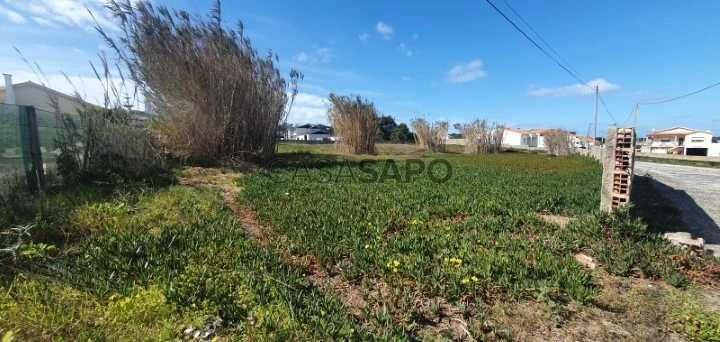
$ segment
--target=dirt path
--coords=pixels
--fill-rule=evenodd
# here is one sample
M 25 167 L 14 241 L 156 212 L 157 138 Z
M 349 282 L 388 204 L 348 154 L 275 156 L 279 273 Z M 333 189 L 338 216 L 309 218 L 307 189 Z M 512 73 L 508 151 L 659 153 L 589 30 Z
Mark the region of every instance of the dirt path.
M 642 176 L 647 176 L 651 178 L 656 189 L 670 199 L 681 212 L 683 221 L 688 225 L 689 231 L 695 237 L 701 237 L 705 239 L 707 249 L 713 251 L 716 255 L 720 255 L 720 204 L 720 169 L 642 162 L 635 162 L 635 174 Z
M 337 265 L 327 272 L 317 261 L 314 255 L 295 256 L 286 254 L 279 244 L 287 239 L 283 236 L 270 238 L 271 228 L 259 225 L 257 214 L 238 201 L 238 193 L 243 190 L 235 181 L 242 173 L 211 168 L 189 167 L 184 170 L 183 174 L 176 177 L 179 184 L 213 188 L 218 190 L 250 238 L 262 246 L 276 251 L 284 265 L 304 265 L 304 272 L 313 285 L 334 294 L 346 304 L 348 312 L 362 320 L 371 319 L 365 315 L 367 311 L 378 313 L 386 309 L 384 303 L 391 299 L 389 286 L 380 279 L 366 280 L 373 285 L 367 287 L 352 281 L 345 280 L 342 276 L 342 269 Z M 412 300 L 420 311 L 425 313 L 425 322 L 419 324 L 420 328 L 418 333 L 423 339 L 428 338 L 435 339 L 448 332 L 453 336 L 453 340 L 463 340 L 474 341 L 467 329 L 467 324 L 464 319 L 460 309 L 440 297 L 430 299 L 417 293 Z M 438 307 L 437 313 L 432 312 L 431 307 Z

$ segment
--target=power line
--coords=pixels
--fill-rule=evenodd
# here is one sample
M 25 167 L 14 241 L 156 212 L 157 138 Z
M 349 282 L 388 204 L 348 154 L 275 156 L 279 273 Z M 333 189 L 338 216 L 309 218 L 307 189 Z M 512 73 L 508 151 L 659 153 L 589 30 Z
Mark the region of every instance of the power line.
M 492 6 L 495 10 L 518 31 L 527 39 L 537 48 L 545 54 L 545 55 L 551 59 L 559 66 L 573 77 L 586 86 L 594 89 L 574 73 L 567 68 L 551 55 L 530 37 L 509 18 L 489 0 L 485 1 Z
M 561 60 L 573 71 L 584 79 L 580 73 L 568 62 L 545 40 L 542 37 L 522 16 L 510 5 L 508 1 L 502 0 L 511 10 L 539 39 Z M 581 82 L 584 83 L 586 82 Z
M 629 114 L 626 119 L 623 123 L 623 126 L 627 123 L 632 116 L 635 111 L 635 107 L 633 107 L 633 108 Z
M 616 123 L 617 125 L 617 121 L 614 116 L 609 110 L 607 106 L 603 97 L 601 96 L 599 96 L 601 103 L 603 106 L 608 115 L 611 117 L 615 125 Z
M 666 100 L 657 102 L 645 103 L 641 103 L 639 104 L 646 105 L 651 105 L 660 104 L 673 101 L 687 97 L 701 92 L 714 87 L 720 85 L 720 82 L 713 84 L 699 90 L 680 96 Z
M 559 66 L 582 84 L 595 91 L 595 87 L 590 85 L 580 77 L 577 75 L 581 74 L 551 46 L 506 0 L 502 0 L 521 21 L 561 60 L 568 66 L 566 67 L 540 46 L 510 19 L 497 7 L 489 0 L 485 1 L 492 6 L 498 13 L 526 38 L 534 45 Z M 609 109 L 603 97 L 599 97 L 606 112 L 616 124 L 618 122 Z M 570 71 L 571 68 L 574 72 Z

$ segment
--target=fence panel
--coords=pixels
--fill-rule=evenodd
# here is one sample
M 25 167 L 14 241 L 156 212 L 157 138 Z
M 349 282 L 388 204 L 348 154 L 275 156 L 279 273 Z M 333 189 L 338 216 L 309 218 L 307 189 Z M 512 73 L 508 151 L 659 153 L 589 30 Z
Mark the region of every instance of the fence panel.
M 28 119 L 28 112 L 31 107 L 5 104 L 0 104 L 0 193 L 6 191 L 13 186 L 26 183 L 31 175 L 33 169 L 31 131 Z M 81 148 L 83 135 L 80 115 L 63 115 L 65 121 L 56 113 L 35 109 L 35 122 L 37 126 L 37 141 L 42 162 L 45 178 L 57 179 L 57 158 L 60 153 L 58 138 L 62 135 L 73 134 L 76 142 Z M 31 185 L 32 181 L 26 184 Z
M 29 130 L 26 113 L 20 106 L 0 104 L 0 181 L 4 187 L 11 184 L 16 184 L 19 182 L 24 182 L 26 175 L 31 170 L 32 164 L 29 141 Z

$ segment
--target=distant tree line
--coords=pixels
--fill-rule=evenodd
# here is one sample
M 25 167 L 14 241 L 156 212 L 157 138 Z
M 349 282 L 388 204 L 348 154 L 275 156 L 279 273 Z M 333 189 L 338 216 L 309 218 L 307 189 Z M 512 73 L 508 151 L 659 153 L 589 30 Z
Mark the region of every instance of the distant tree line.
M 413 142 L 414 138 L 413 134 L 405 123 L 397 123 L 393 117 L 389 115 L 382 115 L 378 117 L 379 134 L 379 138 L 384 141 L 405 142 Z

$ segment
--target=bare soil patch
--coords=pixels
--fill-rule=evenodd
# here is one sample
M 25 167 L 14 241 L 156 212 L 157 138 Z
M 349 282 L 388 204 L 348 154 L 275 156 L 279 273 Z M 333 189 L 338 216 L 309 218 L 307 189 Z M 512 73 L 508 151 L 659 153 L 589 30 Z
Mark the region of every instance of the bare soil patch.
M 543 213 L 538 214 L 538 216 L 548 222 L 560 225 L 562 228 L 570 222 L 576 220 L 576 218 L 558 215 L 547 212 L 543 212 Z

